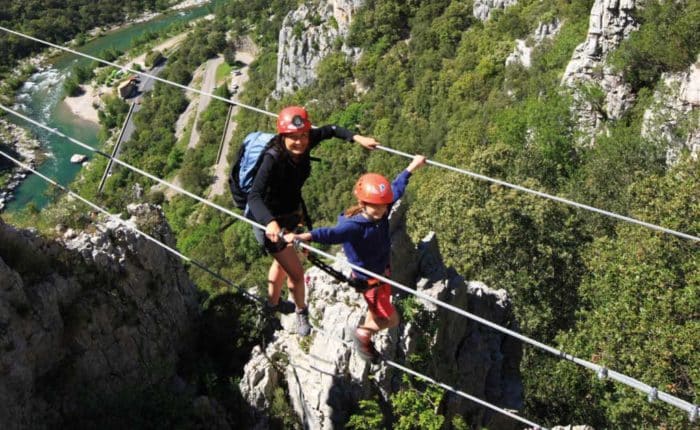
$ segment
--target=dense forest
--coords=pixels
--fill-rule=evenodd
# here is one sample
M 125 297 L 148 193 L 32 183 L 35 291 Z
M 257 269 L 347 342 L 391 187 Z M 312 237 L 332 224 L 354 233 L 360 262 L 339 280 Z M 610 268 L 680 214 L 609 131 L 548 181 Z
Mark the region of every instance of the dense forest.
M 339 53 L 326 57 L 318 67 L 316 83 L 278 100 L 269 97 L 275 87 L 277 36 L 284 16 L 297 5 L 297 1 L 235 1 L 217 8 L 215 21 L 200 24 L 169 60 L 163 77 L 186 85 L 201 62 L 227 49 L 226 33 L 255 36 L 261 48 L 240 101 L 271 110 L 293 103 L 309 106 L 315 124 L 336 123 L 374 137 L 394 149 L 423 154 L 438 161 L 696 235 L 700 234 L 700 172 L 698 161 L 683 153 L 676 164 L 667 164 L 665 140 L 641 137 L 642 120 L 662 84 L 662 73 L 685 71 L 700 54 L 700 2 L 689 0 L 675 1 L 647 0 L 635 13 L 640 25 L 609 58 L 636 96 L 633 105 L 620 119 L 606 119 L 593 145 L 581 145 L 581 132 L 572 113 L 573 92 L 562 87 L 561 78 L 575 48 L 585 40 L 593 0 L 522 0 L 482 22 L 473 17 L 472 0 L 368 0 L 354 18 L 346 43 L 363 49 L 356 63 Z M 445 261 L 466 277 L 509 292 L 523 334 L 629 375 L 696 404 L 700 401 L 700 348 L 696 337 L 700 327 L 700 249 L 697 244 L 456 174 L 428 169 L 411 184 L 408 226 L 414 240 L 436 230 Z M 521 369 L 524 378 L 526 407 L 522 415 L 547 425 L 583 423 L 599 428 L 692 428 L 684 414 L 662 402 L 651 403 L 634 391 L 526 347 Z M 204 139 L 194 151 L 174 137 L 174 123 L 188 105 L 183 92 L 159 83 L 136 117 L 138 132 L 123 154 L 124 160 L 161 177 L 179 174 L 187 189 L 201 194 L 211 183 L 210 173 L 227 106 L 214 100 L 199 125 Z M 249 226 L 181 196 L 165 201 L 161 191 L 145 192 L 145 200 L 162 204 L 183 253 L 246 285 L 262 285 L 269 262 L 258 249 Z M 317 225 L 333 223 L 338 213 L 351 203 L 352 182 L 364 170 L 395 174 L 407 163 L 404 159 L 328 141 L 315 152 L 323 161 L 316 163 L 303 193 Z M 50 14 L 31 15 L 20 1 L 0 13 L 0 22 L 24 22 L 24 31 L 59 42 L 138 8 L 162 7 L 161 1 L 107 5 L 99 15 L 89 13 L 91 2 L 77 2 L 61 31 L 50 32 L 42 23 Z M 150 190 L 152 182 L 120 169 L 109 179 L 104 196 L 94 192 L 104 162 L 97 162 L 75 186 L 86 196 L 120 212 L 133 198 L 135 182 Z M 431 406 L 441 395 L 433 390 L 419 396 L 409 383 L 395 398 L 395 428 L 438 428 L 443 423 Z M 517 39 L 527 39 L 538 25 L 556 18 L 564 23 L 558 34 L 533 48 L 531 68 L 505 63 Z M 209 389 L 230 400 L 225 404 L 235 409 L 235 386 L 226 378 L 240 376 L 241 369 L 213 353 L 201 373 L 219 376 Z M 58 204 L 43 212 L 41 221 L 25 213 L 23 223 L 51 226 L 57 222 L 79 226 L 79 207 L 67 211 Z M 254 344 L 259 328 L 242 303 L 236 317 L 228 315 L 227 323 L 250 336 L 238 342 L 239 353 Z M 273 130 L 273 119 L 242 109 L 233 142 L 256 129 Z M 209 298 L 230 291 L 230 287 L 193 267 L 190 275 Z M 348 424 L 353 428 L 369 428 L 383 412 L 370 400 Z M 2 58 L 18 59 L 37 48 L 15 39 L 1 40 Z M 125 110 L 115 102 L 102 123 L 114 127 Z M 431 416 L 423 427 L 397 419 L 417 411 Z M 215 202 L 233 208 L 229 194 Z M 276 411 L 284 423 L 288 413 L 282 406 Z

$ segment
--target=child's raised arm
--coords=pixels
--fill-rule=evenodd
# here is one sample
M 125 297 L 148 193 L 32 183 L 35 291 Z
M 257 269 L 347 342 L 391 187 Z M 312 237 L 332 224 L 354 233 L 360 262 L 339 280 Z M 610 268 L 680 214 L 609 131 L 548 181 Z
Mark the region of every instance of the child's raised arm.
M 415 155 L 413 159 L 409 165 L 406 169 L 407 171 L 411 173 L 426 164 L 426 157 L 421 155 Z

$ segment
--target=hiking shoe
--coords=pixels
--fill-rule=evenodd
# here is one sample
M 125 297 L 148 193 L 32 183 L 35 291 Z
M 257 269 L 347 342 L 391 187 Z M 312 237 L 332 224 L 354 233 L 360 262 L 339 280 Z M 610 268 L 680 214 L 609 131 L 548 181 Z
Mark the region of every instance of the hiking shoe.
M 359 356 L 365 361 L 376 364 L 380 361 L 381 356 L 374 346 L 373 342 L 371 340 L 371 334 L 363 334 L 364 330 L 357 328 L 353 334 L 353 340 L 354 346 Z
M 293 302 L 285 300 L 280 300 L 277 305 L 271 305 L 267 302 L 267 309 L 271 312 L 279 312 L 283 314 L 290 314 L 294 312 L 296 308 L 295 304 Z
M 308 307 L 296 312 L 297 318 L 297 333 L 301 336 L 308 336 L 311 331 L 311 326 L 308 319 Z

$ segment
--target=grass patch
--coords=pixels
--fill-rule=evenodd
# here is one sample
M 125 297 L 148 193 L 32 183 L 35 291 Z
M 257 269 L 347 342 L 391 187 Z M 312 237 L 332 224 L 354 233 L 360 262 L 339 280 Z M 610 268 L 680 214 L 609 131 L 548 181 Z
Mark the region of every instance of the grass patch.
M 216 85 L 218 86 L 224 83 L 225 80 L 230 76 L 232 69 L 232 68 L 229 64 L 224 61 L 224 62 L 219 65 L 216 71 Z

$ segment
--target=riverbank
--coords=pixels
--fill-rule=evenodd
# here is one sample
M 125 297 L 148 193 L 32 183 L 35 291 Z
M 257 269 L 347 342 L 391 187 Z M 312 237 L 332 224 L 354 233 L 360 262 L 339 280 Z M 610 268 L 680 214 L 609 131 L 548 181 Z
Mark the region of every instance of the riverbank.
M 14 157 L 33 168 L 42 161 L 45 156 L 41 151 L 41 146 L 38 140 L 32 137 L 27 130 L 0 118 L 0 148 L 9 155 Z M 14 199 L 14 191 L 31 172 L 19 166 L 2 156 L 0 156 L 0 212 L 3 211 L 7 203 Z
M 39 72 L 31 74 L 26 80 L 15 79 L 4 105 L 13 106 L 13 110 L 46 125 L 47 129 L 36 129 L 32 127 L 30 131 L 41 143 L 41 151 L 49 154 L 43 163 L 38 164 L 37 170 L 64 184 L 70 183 L 81 173 L 81 165 L 70 163 L 70 158 L 75 152 L 75 148 L 58 135 L 51 133 L 49 129 L 59 130 L 66 135 L 97 149 L 103 146 L 93 104 L 100 92 L 84 86 L 84 102 L 75 101 L 82 107 L 70 109 L 63 101 L 65 92 L 63 82 L 68 74 L 72 73 L 76 66 L 85 67 L 91 65 L 90 60 L 52 48 L 36 53 L 36 58 L 26 60 L 40 63 Z M 76 43 L 81 43 L 75 49 L 87 55 L 99 57 L 107 50 L 127 52 L 118 63 L 123 64 L 162 41 L 182 33 L 190 29 L 189 24 L 211 12 L 208 5 L 178 11 L 170 10 L 144 23 L 127 23 L 121 28 L 94 38 L 80 37 Z M 21 210 L 31 204 L 39 210 L 53 200 L 53 192 L 46 192 L 50 185 L 35 175 L 29 175 L 14 192 L 14 198 L 5 208 L 6 213 Z M 107 81 L 116 84 L 111 68 L 104 68 L 99 83 Z M 21 127 L 27 126 L 13 114 L 4 119 Z M 102 93 L 101 102 L 102 106 L 112 90 Z M 6 174 L 0 185 L 4 185 L 8 179 Z M 91 116 L 85 115 L 85 109 L 91 110 Z M 177 3 L 168 1 L 168 7 Z M 13 68 L 12 77 L 18 73 Z M 136 18 L 138 14 L 133 14 L 130 18 Z M 74 115 L 76 110 L 81 116 Z
M 84 120 L 99 124 L 99 118 L 98 111 L 102 103 L 101 99 L 104 95 L 115 93 L 116 89 L 106 86 L 97 86 L 92 83 L 80 85 L 84 92 L 80 96 L 74 97 L 65 97 L 63 102 L 68 109 L 77 117 Z M 151 49 L 163 52 L 174 47 L 185 39 L 189 32 L 187 31 L 170 38 L 164 41 Z M 124 67 L 133 68 L 137 63 L 141 69 L 145 70 L 145 58 L 148 53 L 143 53 L 126 63 Z
M 117 24 L 105 27 L 98 27 L 92 30 L 88 33 L 91 38 L 100 37 L 109 32 L 117 30 L 129 25 L 146 22 L 151 20 L 163 14 L 163 12 L 159 12 L 147 11 L 133 18 L 128 16 L 126 17 L 125 22 L 121 24 Z M 211 2 L 211 0 L 185 0 L 168 8 L 168 10 L 181 10 L 188 9 L 206 4 Z
M 186 9 L 203 5 L 211 2 L 211 0 L 186 0 L 179 3 L 172 7 L 171 8 L 171 9 L 178 10 Z
M 105 86 L 101 86 L 97 87 L 90 84 L 85 84 L 80 86 L 83 88 L 83 94 L 75 97 L 66 97 L 63 101 L 64 105 L 69 109 L 72 114 L 84 120 L 99 124 L 99 119 L 98 110 L 102 103 L 101 98 L 104 95 L 113 92 L 112 88 Z
M 64 54 L 63 50 L 52 47 L 47 48 L 32 56 L 19 60 L 13 69 L 14 72 L 0 77 L 0 102 L 8 105 L 13 103 L 12 99 L 16 96 L 16 93 L 29 78 L 32 74 L 46 70 L 50 65 L 51 59 Z M 75 38 L 66 42 L 65 45 L 77 49 L 85 44 L 102 37 L 109 33 L 123 29 L 132 25 L 150 21 L 163 14 L 163 12 L 147 11 L 134 17 L 126 16 L 123 23 L 97 27 L 87 32 L 87 38 Z M 184 0 L 168 8 L 169 11 L 182 11 L 209 3 L 213 0 Z
M 99 124 L 99 118 L 98 111 L 102 103 L 101 98 L 106 94 L 114 93 L 115 89 L 107 86 L 96 86 L 92 83 L 81 85 L 83 92 L 80 96 L 72 97 L 66 97 L 63 102 L 68 109 L 76 116 L 84 120 Z M 130 60 L 123 66 L 127 68 L 134 68 L 136 64 L 141 70 L 146 70 L 145 62 L 145 58 L 148 52 L 155 51 L 159 51 L 164 52 L 171 49 L 184 40 L 190 31 L 185 31 L 166 40 L 145 52 Z M 212 0 L 186 0 L 171 7 L 172 10 L 180 10 L 200 6 L 209 2 Z M 160 13 L 147 13 L 135 20 L 108 30 L 112 31 L 137 22 L 142 22 L 155 18 Z

